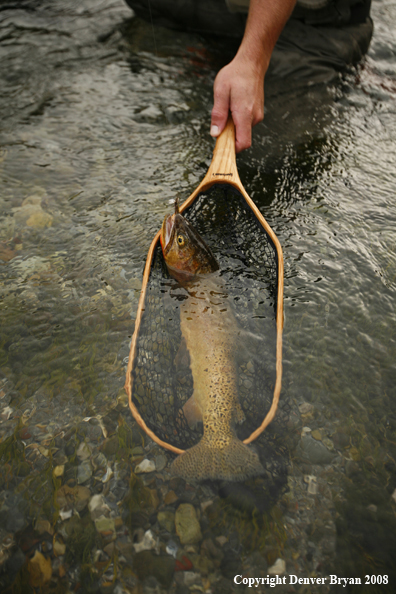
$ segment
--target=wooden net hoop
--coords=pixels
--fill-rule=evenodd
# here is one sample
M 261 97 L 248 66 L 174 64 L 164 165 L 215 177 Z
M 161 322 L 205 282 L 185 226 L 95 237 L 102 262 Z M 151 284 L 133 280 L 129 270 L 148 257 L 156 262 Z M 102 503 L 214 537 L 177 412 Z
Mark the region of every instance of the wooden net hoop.
M 277 295 L 276 320 L 277 335 L 276 342 L 276 378 L 272 402 L 271 406 L 260 426 L 242 442 L 248 444 L 255 440 L 273 420 L 277 410 L 281 391 L 282 373 L 282 349 L 283 315 L 284 267 L 282 247 L 274 232 L 244 188 L 240 180 L 236 165 L 235 152 L 235 134 L 234 125 L 230 117 L 225 129 L 217 140 L 211 164 L 205 177 L 196 189 L 180 207 L 181 213 L 188 208 L 201 193 L 206 191 L 216 184 L 229 185 L 237 190 L 243 197 L 258 221 L 272 241 L 277 253 L 278 263 L 277 274 L 278 278 Z M 133 381 L 132 371 L 137 351 L 137 341 L 144 311 L 147 288 L 154 255 L 160 236 L 159 230 L 150 245 L 146 261 L 137 312 L 134 331 L 132 338 L 126 375 L 125 390 L 128 396 L 129 406 L 133 416 L 138 424 L 152 440 L 162 447 L 178 454 L 184 454 L 184 450 L 160 439 L 146 424 L 136 407 L 132 399 Z

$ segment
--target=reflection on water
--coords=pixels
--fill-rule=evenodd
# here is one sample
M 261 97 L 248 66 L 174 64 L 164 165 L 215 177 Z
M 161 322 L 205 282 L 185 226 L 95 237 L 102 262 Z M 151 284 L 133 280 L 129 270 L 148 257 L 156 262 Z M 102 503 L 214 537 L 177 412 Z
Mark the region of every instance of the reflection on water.
M 286 258 L 283 402 L 291 404 L 289 419 L 270 428 L 257 446 L 269 474 L 245 485 L 190 485 L 169 476 L 170 456 L 141 436 L 130 415 L 122 387 L 147 249 L 177 191 L 185 198 L 205 174 L 213 143 L 208 135 L 211 87 L 216 70 L 234 51 L 220 42 L 156 29 L 154 46 L 152 27 L 134 19 L 121 0 L 70 2 L 49 1 L 1 4 L 0 17 L 0 98 L 2 129 L 0 140 L 0 284 L 1 288 L 0 419 L 0 539 L 1 587 L 21 591 L 131 592 L 143 582 L 145 590 L 232 592 L 234 574 L 265 576 L 279 557 L 289 574 L 357 576 L 387 574 L 395 580 L 396 419 L 395 398 L 395 330 L 396 248 L 394 239 L 396 178 L 394 169 L 396 84 L 394 4 L 385 0 L 374 3 L 375 35 L 365 64 L 345 76 L 336 89 L 287 92 L 266 82 L 266 119 L 255 128 L 254 148 L 237 158 L 242 181 L 279 237 Z M 138 474 L 132 472 L 148 458 L 155 472 Z M 385 592 L 387 587 L 371 585 L 361 590 Z

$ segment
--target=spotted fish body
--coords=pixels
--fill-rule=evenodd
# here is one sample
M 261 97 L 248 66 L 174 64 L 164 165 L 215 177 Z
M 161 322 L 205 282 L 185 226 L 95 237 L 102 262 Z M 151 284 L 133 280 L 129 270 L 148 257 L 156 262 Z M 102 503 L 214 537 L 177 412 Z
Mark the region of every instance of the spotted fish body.
M 180 310 L 180 322 L 182 335 L 188 349 L 194 386 L 194 393 L 184 406 L 184 413 L 191 427 L 198 421 L 203 421 L 204 434 L 199 443 L 177 458 L 172 465 L 172 472 L 188 480 L 222 479 L 235 481 L 262 474 L 263 470 L 257 454 L 237 438 L 234 427 L 236 423 L 244 421 L 244 415 L 238 400 L 238 378 L 235 357 L 238 326 L 229 304 L 218 270 L 218 265 L 210 249 L 179 212 L 177 205 L 175 214 L 165 218 L 162 229 L 161 242 L 165 261 L 171 274 L 187 289 L 188 297 L 182 304 Z

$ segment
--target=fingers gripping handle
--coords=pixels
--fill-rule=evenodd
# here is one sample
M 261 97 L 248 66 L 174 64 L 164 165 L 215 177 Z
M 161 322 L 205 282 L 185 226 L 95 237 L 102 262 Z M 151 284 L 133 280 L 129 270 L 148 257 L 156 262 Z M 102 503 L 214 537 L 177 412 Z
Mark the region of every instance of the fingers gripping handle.
M 235 141 L 235 127 L 231 116 L 230 114 L 228 120 L 224 129 L 217 139 L 213 155 L 212 161 L 207 174 L 211 181 L 225 181 L 234 183 L 239 181 L 239 177 L 236 164 Z

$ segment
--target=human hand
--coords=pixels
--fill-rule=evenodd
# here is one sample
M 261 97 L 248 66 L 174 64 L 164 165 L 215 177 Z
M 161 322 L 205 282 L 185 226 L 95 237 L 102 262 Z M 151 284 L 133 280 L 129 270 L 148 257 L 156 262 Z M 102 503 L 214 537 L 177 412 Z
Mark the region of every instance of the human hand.
M 251 146 L 252 132 L 252 127 L 262 120 L 264 116 L 264 79 L 265 71 L 264 64 L 259 66 L 249 59 L 237 54 L 231 62 L 219 71 L 214 82 L 214 104 L 211 116 L 211 135 L 216 138 L 223 130 L 227 121 L 229 112 L 231 112 L 235 127 L 237 153 Z

